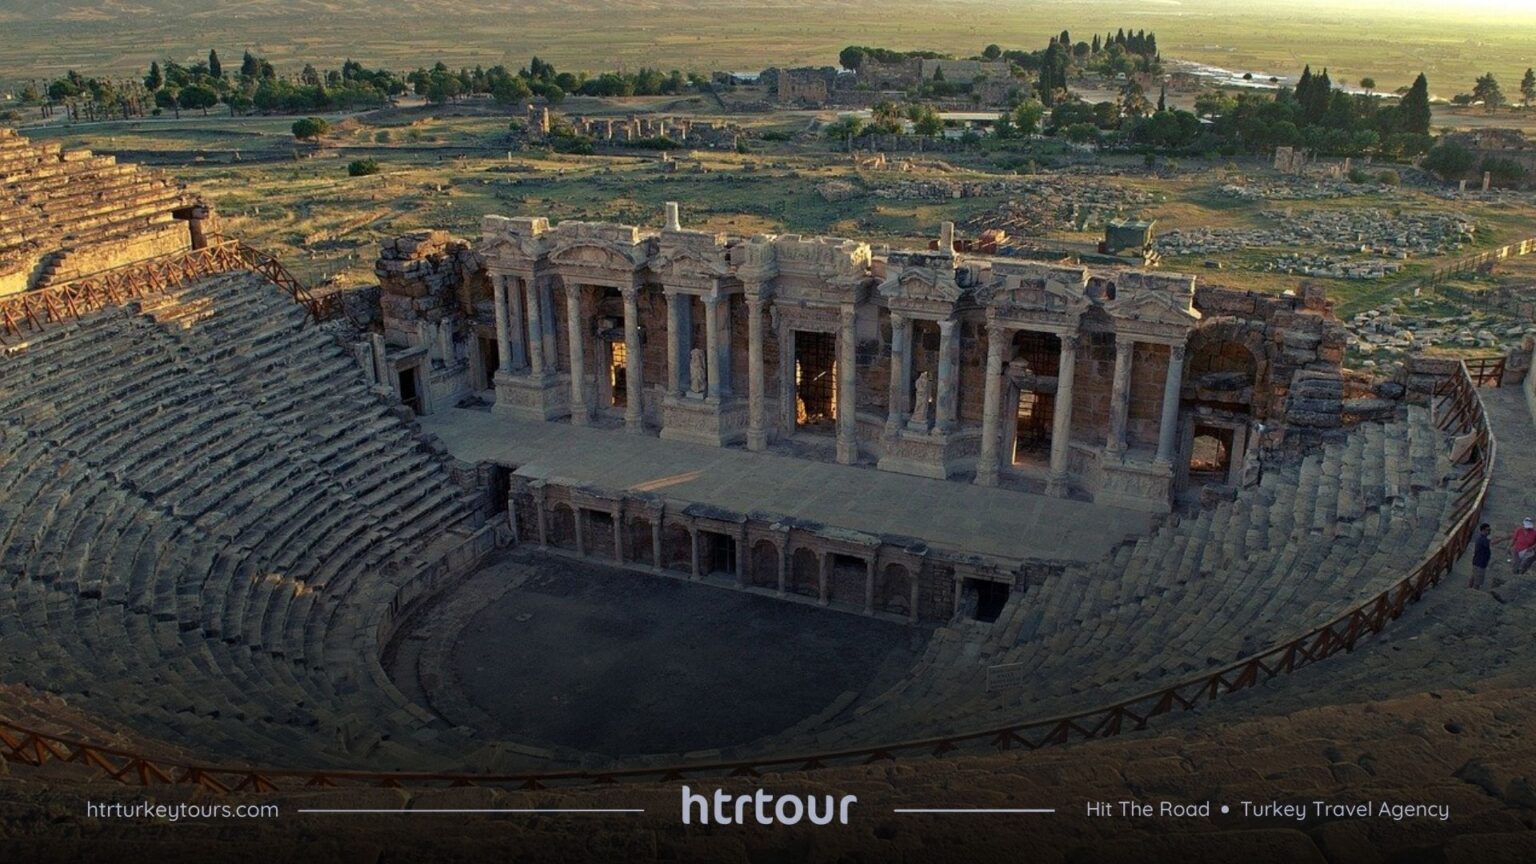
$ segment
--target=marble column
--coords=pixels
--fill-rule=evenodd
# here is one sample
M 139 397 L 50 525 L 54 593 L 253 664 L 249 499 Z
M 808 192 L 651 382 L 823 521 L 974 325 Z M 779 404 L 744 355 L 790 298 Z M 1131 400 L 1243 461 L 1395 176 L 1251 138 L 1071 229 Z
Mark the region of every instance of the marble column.
M 667 360 L 668 376 L 666 393 L 671 396 L 682 396 L 682 389 L 679 385 L 682 373 L 680 356 L 682 342 L 680 306 L 684 298 L 675 292 L 665 291 L 667 323 Z
M 705 369 L 707 386 L 706 391 L 708 399 L 713 402 L 719 402 L 722 386 L 722 370 L 719 360 L 722 341 L 720 330 L 719 308 L 720 298 L 713 296 L 705 296 L 704 301 L 706 313 L 706 332 Z
M 1129 397 L 1130 381 L 1135 343 L 1133 339 L 1117 334 L 1116 341 L 1116 358 L 1113 376 L 1110 409 L 1109 435 L 1106 444 L 1106 454 L 1113 456 L 1123 456 L 1126 449 L 1126 431 Z
M 518 282 L 513 282 L 506 287 L 505 299 L 508 319 L 507 338 L 510 349 L 510 367 L 506 366 L 499 367 L 511 372 L 524 372 L 527 368 L 524 315 L 522 311 L 521 292 Z M 517 277 L 503 277 L 508 280 L 516 280 Z
M 651 520 L 652 566 L 658 570 L 663 569 L 661 520 L 659 514 Z
M 920 591 L 921 585 L 919 576 L 919 572 L 913 572 L 910 577 L 909 616 L 910 623 L 916 624 L 919 619 L 919 608 L 921 597 Z
M 911 377 L 911 322 L 902 314 L 893 311 L 890 315 L 891 335 L 887 431 L 894 432 L 906 421 L 909 408 Z
M 535 500 L 538 535 L 538 544 L 542 547 L 548 547 L 548 534 L 547 517 L 543 489 L 539 489 L 534 496 Z
M 638 289 L 632 287 L 623 291 L 624 321 L 624 340 L 626 356 L 626 391 L 625 424 L 628 432 L 643 433 L 645 429 L 644 417 L 643 349 L 641 343 L 638 304 Z
M 585 513 L 584 509 L 578 506 L 573 506 L 573 519 L 576 551 L 578 556 L 585 557 L 586 552 L 584 528 L 585 518 Z
M 736 577 L 738 587 L 743 588 L 748 587 L 747 564 L 748 553 L 747 546 L 747 541 L 744 527 L 735 538 L 736 552 Z
M 778 544 L 777 549 L 777 596 L 782 597 L 786 596 L 787 582 L 787 560 L 786 542 Z
M 866 582 L 865 586 L 864 615 L 872 615 L 874 611 L 874 601 L 875 581 L 876 563 L 875 556 L 866 559 Z
M 622 513 L 616 512 L 612 515 L 613 521 L 612 531 L 614 546 L 614 558 L 617 563 L 623 564 L 625 560 L 623 536 L 623 526 Z
M 372 356 L 375 367 L 375 376 L 378 385 L 393 388 L 391 381 L 387 355 L 387 346 L 382 335 L 376 332 L 370 334 L 370 343 L 372 350 Z
M 584 329 L 579 285 L 566 285 L 567 329 L 569 348 L 571 416 L 574 425 L 587 425 L 590 421 L 589 408 L 586 395 L 586 375 L 584 365 Z
M 689 530 L 691 546 L 691 579 L 697 580 L 701 578 L 701 563 L 698 528 L 691 526 Z
M 546 366 L 545 361 L 547 356 L 544 347 L 543 335 L 544 329 L 542 307 L 534 280 L 527 279 L 523 281 L 524 300 L 527 312 L 526 321 L 530 370 L 532 377 L 541 378 L 545 375 Z
M 940 339 L 935 426 L 939 433 L 953 432 L 957 415 L 958 399 L 958 365 L 957 361 L 959 341 L 954 331 L 957 322 L 947 319 L 939 320 Z
M 1156 463 L 1160 465 L 1171 465 L 1176 433 L 1185 353 L 1185 346 L 1181 344 L 1170 345 L 1170 357 L 1165 382 L 1159 429 L 1159 439 L 1156 457 Z
M 1001 426 L 1002 354 L 1008 331 L 1001 326 L 989 325 L 987 329 L 988 349 L 986 370 L 984 380 L 984 404 L 982 438 L 980 443 L 975 484 L 995 486 L 998 482 L 999 441 Z
M 545 366 L 549 374 L 558 373 L 558 341 L 557 337 L 558 321 L 555 311 L 553 288 L 547 281 L 537 293 L 542 306 L 542 347 L 546 359 Z
M 498 355 L 498 370 L 510 374 L 513 370 L 513 366 L 507 281 L 510 277 L 495 273 L 492 277 L 494 289 L 494 307 Z
M 829 581 L 830 559 L 831 553 L 825 552 L 818 556 L 818 601 L 820 605 L 825 606 L 829 605 Z
M 836 347 L 837 355 L 836 367 L 837 391 L 836 459 L 840 464 L 855 464 L 858 458 L 856 415 L 856 335 L 855 327 L 856 313 L 853 304 L 845 304 L 842 309 Z
M 1057 497 L 1066 497 L 1069 491 L 1068 468 L 1075 373 L 1075 362 L 1079 338 L 1076 334 L 1061 336 L 1057 390 L 1055 395 L 1050 460 L 1050 472 L 1047 484 L 1047 494 Z
M 746 299 L 749 337 L 748 356 L 749 422 L 747 434 L 747 449 L 754 451 L 766 450 L 767 436 L 765 417 L 765 369 L 763 349 L 764 332 L 762 316 L 764 304 L 759 297 L 749 294 Z

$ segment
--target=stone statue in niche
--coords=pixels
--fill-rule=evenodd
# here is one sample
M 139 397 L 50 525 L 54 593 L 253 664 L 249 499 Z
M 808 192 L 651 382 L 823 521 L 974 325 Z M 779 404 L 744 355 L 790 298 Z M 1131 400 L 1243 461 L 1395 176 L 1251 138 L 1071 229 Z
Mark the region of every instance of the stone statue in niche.
M 705 390 L 707 385 L 704 352 L 701 348 L 694 347 L 690 353 L 689 380 L 689 395 L 701 399 L 705 394 Z
M 929 426 L 931 394 L 932 387 L 930 374 L 925 370 L 918 377 L 914 387 L 915 392 L 913 410 L 909 424 L 909 428 L 920 431 L 926 432 Z

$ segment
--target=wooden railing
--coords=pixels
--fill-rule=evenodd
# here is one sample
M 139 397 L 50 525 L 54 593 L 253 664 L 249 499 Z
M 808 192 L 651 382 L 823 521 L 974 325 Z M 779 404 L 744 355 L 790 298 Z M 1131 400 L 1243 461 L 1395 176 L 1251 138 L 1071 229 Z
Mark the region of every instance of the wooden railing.
M 1476 434 L 1472 460 L 1467 472 L 1451 483 L 1455 496 L 1452 521 L 1444 543 L 1397 583 L 1321 626 L 1231 664 L 1134 697 L 1078 713 L 934 737 L 899 741 L 877 746 L 736 761 L 692 762 L 673 765 L 526 773 L 332 771 L 221 766 L 150 757 L 127 750 L 107 748 L 0 720 L 0 753 L 13 762 L 37 766 L 54 759 L 100 768 L 106 778 L 130 785 L 189 784 L 217 792 L 270 792 L 281 788 L 359 786 L 453 786 L 494 785 L 538 789 L 552 786 L 629 781 L 670 781 L 698 777 L 755 777 L 765 772 L 804 771 L 839 765 L 856 765 L 941 755 L 967 747 L 1022 748 L 1029 750 L 1145 729 L 1157 718 L 1211 702 L 1354 649 L 1367 637 L 1379 632 L 1446 577 L 1470 541 L 1487 494 L 1496 445 L 1467 367 L 1460 363 L 1431 398 L 1433 415 L 1440 430 L 1459 435 Z
M 1463 256 L 1436 267 L 1419 278 L 1418 282 L 1428 285 L 1436 284 L 1456 275 L 1475 271 L 1484 266 L 1506 258 L 1526 255 L 1536 252 L 1536 238 L 1530 238 L 1487 251 Z
M 0 342 L 23 337 L 29 332 L 39 332 L 48 326 L 157 293 L 174 290 L 208 276 L 243 269 L 259 273 L 303 305 L 314 320 L 324 320 L 340 312 L 334 297 L 317 300 L 276 258 L 239 242 L 223 242 L 173 255 L 150 259 L 48 288 L 0 297 Z
M 1505 371 L 1508 357 L 1504 354 L 1494 356 L 1472 357 L 1462 358 L 1467 369 L 1470 378 L 1476 387 L 1499 386 Z

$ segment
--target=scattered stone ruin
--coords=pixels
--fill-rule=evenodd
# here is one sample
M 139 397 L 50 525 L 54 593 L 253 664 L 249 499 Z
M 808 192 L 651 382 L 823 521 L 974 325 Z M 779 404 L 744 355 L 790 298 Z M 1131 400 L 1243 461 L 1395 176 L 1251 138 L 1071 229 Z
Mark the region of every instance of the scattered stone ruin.
M 591 137 L 597 145 L 621 146 L 628 142 L 663 139 L 681 146 L 715 149 L 735 149 L 740 135 L 740 128 L 727 122 L 686 117 L 659 116 L 652 114 L 637 114 L 618 117 L 574 117 L 569 120 L 575 132 Z
M 34 143 L 11 130 L 0 127 L 0 296 L 51 286 L 133 262 L 203 246 L 216 232 L 210 209 L 184 187 L 152 171 L 85 150 L 65 150 L 56 142 Z

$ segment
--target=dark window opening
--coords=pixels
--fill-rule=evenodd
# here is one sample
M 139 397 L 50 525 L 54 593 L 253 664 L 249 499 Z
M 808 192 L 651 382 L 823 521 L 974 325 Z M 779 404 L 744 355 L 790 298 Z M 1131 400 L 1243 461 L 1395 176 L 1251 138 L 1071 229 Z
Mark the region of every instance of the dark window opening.
M 1014 462 L 1023 461 L 1023 457 L 1049 452 L 1054 412 L 1054 394 L 1020 391 L 1016 419 L 1016 432 Z
M 975 620 L 983 622 L 994 622 L 998 619 L 1010 593 L 1010 586 L 1005 583 L 986 580 L 966 579 L 966 586 L 974 591 L 976 596 Z
M 627 406 L 627 351 L 626 344 L 621 341 L 614 341 L 609 343 L 610 349 L 609 353 L 610 361 L 609 376 L 612 396 L 611 401 L 611 406 L 621 408 Z
M 497 340 L 480 337 L 479 342 L 481 359 L 487 388 L 494 387 L 494 375 L 499 369 L 499 352 Z
M 699 540 L 701 547 L 701 565 L 705 574 L 717 574 L 734 575 L 736 571 L 736 545 L 734 539 L 725 535 L 708 531 L 700 531 Z
M 504 466 L 494 465 L 489 468 L 488 481 L 491 504 L 491 510 L 493 514 L 506 512 L 508 508 L 511 483 L 511 470 Z

